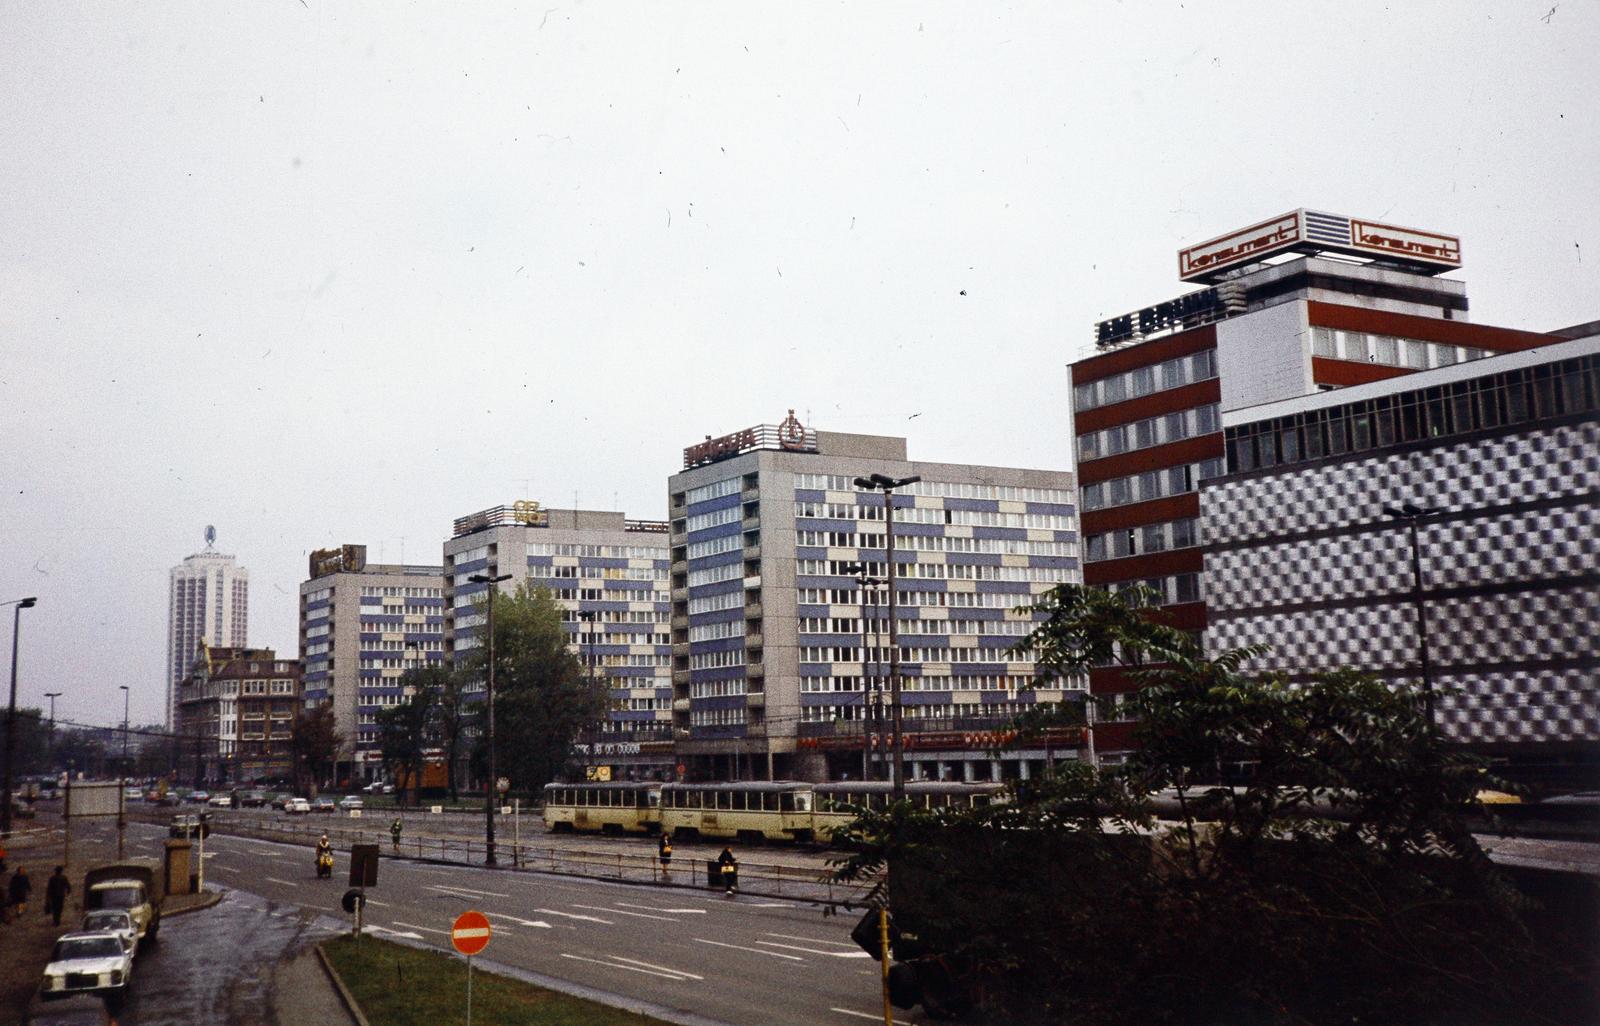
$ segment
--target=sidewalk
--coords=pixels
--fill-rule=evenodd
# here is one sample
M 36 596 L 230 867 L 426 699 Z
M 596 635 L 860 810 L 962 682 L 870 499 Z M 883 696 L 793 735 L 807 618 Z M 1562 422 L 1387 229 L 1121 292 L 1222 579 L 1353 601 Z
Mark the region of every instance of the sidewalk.
M 278 965 L 273 978 L 274 1016 L 277 1026 L 304 1026 L 315 1023 L 321 1026 L 365 1026 L 350 1013 L 319 958 L 315 948 L 311 948 Z

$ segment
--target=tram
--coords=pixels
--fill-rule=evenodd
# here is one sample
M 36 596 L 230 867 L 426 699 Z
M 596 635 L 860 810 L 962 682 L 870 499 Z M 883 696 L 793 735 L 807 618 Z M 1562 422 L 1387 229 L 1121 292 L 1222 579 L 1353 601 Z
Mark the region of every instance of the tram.
M 544 821 L 551 832 L 593 832 L 653 834 L 665 830 L 676 836 L 730 839 L 828 843 L 835 831 L 855 820 L 854 806 L 882 810 L 892 801 L 893 785 L 887 782 L 843 782 L 816 784 L 788 780 L 713 783 L 551 783 L 544 790 Z M 1005 799 L 1004 784 L 917 781 L 906 783 L 906 798 L 920 809 L 973 808 Z

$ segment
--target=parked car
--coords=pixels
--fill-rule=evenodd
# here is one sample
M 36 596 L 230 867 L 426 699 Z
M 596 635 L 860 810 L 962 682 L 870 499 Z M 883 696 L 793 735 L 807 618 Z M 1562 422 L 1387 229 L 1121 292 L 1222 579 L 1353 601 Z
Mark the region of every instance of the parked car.
M 212 807 L 223 808 L 232 808 L 234 803 L 231 794 L 220 793 L 210 797 L 207 804 Z
M 338 804 L 338 809 L 345 812 L 354 811 L 360 811 L 364 810 L 364 801 L 359 797 L 351 795 L 341 799 Z
M 202 790 L 196 790 L 191 792 L 186 796 L 186 800 L 191 803 L 201 804 L 205 804 L 210 801 L 211 796 L 209 792 Z
M 133 952 L 125 947 L 120 937 L 113 932 L 73 932 L 62 935 L 57 941 L 44 971 L 40 989 L 42 996 L 49 998 L 87 992 L 98 992 L 108 996 L 125 994 L 133 970 Z
M 243 793 L 240 797 L 240 805 L 243 807 L 263 807 L 267 805 L 269 801 L 269 796 L 265 791 L 251 790 Z
M 128 786 L 124 788 L 124 800 L 127 802 L 136 802 L 145 799 L 145 793 L 143 789 L 137 786 Z
M 303 814 L 309 814 L 311 810 L 310 802 L 303 798 L 291 798 L 286 804 L 284 809 L 285 813 L 290 815 Z
M 128 951 L 134 952 L 138 942 L 137 927 L 130 912 L 124 909 L 99 909 L 88 912 L 83 918 L 82 932 L 113 933 L 119 937 Z
M 332 814 L 336 809 L 335 803 L 331 798 L 325 797 L 320 797 L 311 801 L 311 811 L 315 813 L 325 813 Z
M 273 797 L 271 801 L 271 807 L 275 810 L 283 810 L 289 801 L 293 800 L 294 796 L 286 793 L 280 793 Z

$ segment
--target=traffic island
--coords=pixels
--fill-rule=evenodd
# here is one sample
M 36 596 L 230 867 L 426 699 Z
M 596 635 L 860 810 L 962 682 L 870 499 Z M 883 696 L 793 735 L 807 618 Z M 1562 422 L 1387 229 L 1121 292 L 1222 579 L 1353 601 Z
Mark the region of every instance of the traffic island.
M 320 945 L 336 983 L 355 1005 L 351 1010 L 358 1020 L 378 1026 L 435 1026 L 440 1022 L 460 1022 L 464 1013 L 468 969 L 463 958 L 383 941 L 367 936 L 357 939 L 346 935 Z M 473 1021 L 484 1023 L 516 1023 L 528 1026 L 669 1026 L 662 1020 L 607 1006 L 487 972 L 477 965 L 473 975 Z

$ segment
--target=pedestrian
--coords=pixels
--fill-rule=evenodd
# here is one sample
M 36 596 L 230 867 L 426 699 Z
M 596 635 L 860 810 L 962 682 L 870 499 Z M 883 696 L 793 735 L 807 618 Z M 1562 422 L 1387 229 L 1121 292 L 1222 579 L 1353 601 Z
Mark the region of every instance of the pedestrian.
M 25 911 L 28 898 L 31 891 L 32 883 L 26 872 L 25 867 L 19 865 L 16 870 L 8 886 L 7 901 L 12 913 L 13 917 L 20 917 Z
M 658 854 L 664 878 L 668 873 L 672 856 L 672 849 L 670 832 L 664 830 L 658 839 Z
M 398 815 L 393 821 L 390 827 L 390 831 L 392 839 L 393 849 L 397 852 L 399 851 L 401 838 L 403 829 L 403 821 Z
M 66 903 L 67 896 L 71 890 L 71 886 L 62 866 L 56 866 L 52 875 L 47 882 L 45 896 L 45 913 L 51 915 L 55 926 L 59 926 Z
M 721 877 L 721 882 L 726 886 L 726 894 L 730 896 L 734 894 L 737 889 L 737 882 L 738 862 L 732 853 L 729 847 L 725 846 L 717 860 Z

